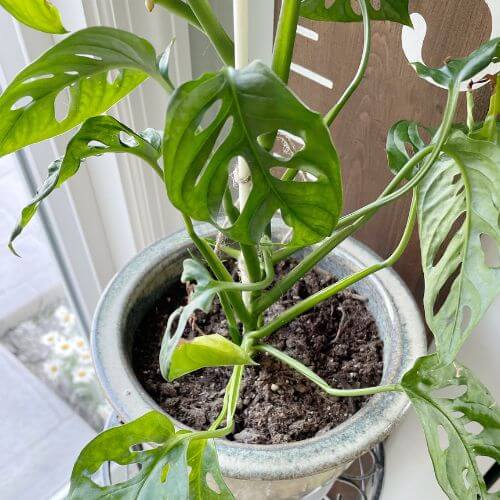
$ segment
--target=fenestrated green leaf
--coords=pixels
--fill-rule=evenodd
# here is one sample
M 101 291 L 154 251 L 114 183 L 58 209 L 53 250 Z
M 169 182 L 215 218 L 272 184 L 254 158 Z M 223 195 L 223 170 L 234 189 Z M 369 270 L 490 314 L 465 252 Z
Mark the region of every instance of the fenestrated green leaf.
M 225 483 L 220 470 L 216 451 L 212 440 L 194 440 L 190 442 L 188 450 L 188 464 L 191 468 L 191 472 L 189 476 L 189 500 L 230 500 L 235 499 Z M 215 491 L 208 482 L 209 475 L 217 487 L 218 491 Z
M 189 490 L 187 452 L 188 442 L 184 441 L 171 447 L 175 434 L 175 429 L 168 417 L 158 412 L 150 412 L 132 422 L 105 431 L 92 440 L 81 452 L 73 468 L 69 498 L 71 500 L 82 500 L 106 498 L 119 498 L 125 500 L 148 500 L 153 499 L 164 500 L 185 499 L 189 498 Z M 90 477 L 107 461 L 115 462 L 121 465 L 140 464 L 140 470 L 132 478 L 114 485 L 100 486 Z M 131 447 L 141 444 L 155 444 L 154 448 L 134 452 Z
M 324 0 L 302 0 L 301 5 L 300 15 L 313 20 L 326 21 L 352 22 L 361 21 L 363 17 L 354 11 L 352 4 L 352 0 L 335 0 L 327 7 Z M 409 0 L 381 0 L 379 8 L 374 8 L 369 0 L 368 1 L 368 8 L 370 20 L 384 20 L 393 21 L 410 26 L 412 25 L 409 12 Z
M 48 51 L 18 74 L 0 97 L 0 156 L 17 150 L 25 146 L 60 134 L 74 127 L 88 118 L 104 112 L 134 89 L 150 75 L 156 78 L 163 85 L 167 85 L 156 66 L 156 56 L 153 48 L 149 42 L 131 33 L 107 27 L 92 27 L 78 32 L 66 38 Z M 56 115 L 56 99 L 59 94 L 68 91 L 69 99 L 66 117 Z
M 500 38 L 495 38 L 484 44 L 478 49 L 465 58 L 450 60 L 447 64 L 440 68 L 431 68 L 421 63 L 414 63 L 412 64 L 419 76 L 430 78 L 435 82 L 449 88 L 456 83 L 470 79 L 493 62 L 497 62 L 500 58 Z
M 67 32 L 62 23 L 60 14 L 57 8 L 48 0 L 0 0 L 0 5 L 6 9 L 11 15 L 24 24 L 37 30 L 44 32 L 56 34 L 63 34 Z
M 402 385 L 413 405 L 422 424 L 438 482 L 451 500 L 474 500 L 492 498 L 488 493 L 482 476 L 478 468 L 476 460 L 478 456 L 487 456 L 500 463 L 500 412 L 489 392 L 474 376 L 467 368 L 455 362 L 443 368 L 436 354 L 419 358 L 411 370 L 403 376 Z M 440 442 L 440 428 L 446 435 L 446 443 Z M 464 393 L 458 396 L 452 393 L 458 389 Z M 472 427 L 472 421 L 479 430 Z
M 248 353 L 239 346 L 219 334 L 211 334 L 209 335 L 200 336 L 188 341 L 180 340 L 172 355 L 168 378 L 171 381 L 184 375 L 205 367 L 226 366 L 253 364 L 252 360 Z
M 195 219 L 210 222 L 234 240 L 249 244 L 257 243 L 273 215 L 279 209 L 287 225 L 294 229 L 291 245 L 303 245 L 313 243 L 331 234 L 337 222 L 342 206 L 342 192 L 338 157 L 321 116 L 305 107 L 272 71 L 260 62 L 255 62 L 241 70 L 226 68 L 215 74 L 207 74 L 178 88 L 171 100 L 167 114 L 164 145 L 165 180 L 170 199 L 178 209 Z M 230 162 L 237 157 L 244 157 L 250 167 L 252 188 L 244 208 L 230 227 L 220 227 L 217 219 L 229 178 Z M 288 159 L 274 155 L 261 146 L 261 137 L 282 129 L 304 140 L 304 148 Z M 273 175 L 272 167 L 283 167 L 312 174 L 316 180 L 312 182 L 283 181 Z M 218 102 L 221 108 L 209 125 L 202 129 L 200 125 L 205 114 Z
M 473 139 L 456 129 L 446 144 L 444 153 L 417 186 L 418 215 L 422 262 L 425 280 L 424 308 L 427 322 L 436 339 L 437 352 L 445 365 L 454 359 L 462 344 L 477 324 L 495 297 L 500 291 L 500 268 L 492 266 L 487 260 L 481 239 L 489 238 L 493 245 L 500 246 L 500 230 L 499 226 L 500 206 L 500 143 Z
M 88 119 L 68 144 L 64 158 L 56 160 L 49 166 L 48 175 L 44 182 L 31 202 L 23 208 L 20 218 L 10 237 L 9 244 L 10 249 L 15 253 L 12 243 L 18 237 L 37 211 L 40 204 L 54 189 L 61 186 L 64 182 L 77 173 L 82 162 L 86 158 L 107 153 L 130 153 L 138 156 L 146 161 L 160 172 L 157 161 L 161 154 L 161 135 L 153 129 L 148 129 L 139 135 L 110 116 L 99 116 Z

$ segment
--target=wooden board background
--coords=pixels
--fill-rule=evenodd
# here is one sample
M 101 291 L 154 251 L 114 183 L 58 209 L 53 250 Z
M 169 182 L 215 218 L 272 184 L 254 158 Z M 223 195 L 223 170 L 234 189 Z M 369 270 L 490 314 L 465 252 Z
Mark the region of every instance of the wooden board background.
M 430 126 L 439 124 L 446 98 L 446 91 L 418 78 L 406 59 L 401 46 L 401 26 L 394 23 L 373 22 L 372 52 L 364 81 L 332 126 L 332 136 L 341 158 L 345 198 L 345 213 L 349 212 L 375 199 L 391 178 L 387 165 L 385 153 L 386 134 L 391 125 L 401 119 L 411 119 Z M 360 23 L 323 23 L 301 19 L 298 23 L 319 33 L 319 41 L 313 41 L 297 35 L 293 61 L 328 78 L 333 81 L 333 91 L 294 73 L 290 74 L 290 86 L 312 109 L 325 113 L 339 97 L 356 72 L 362 50 L 363 31 Z M 428 29 L 423 50 L 423 59 L 428 65 L 441 66 L 448 57 L 463 57 L 491 37 L 491 14 L 484 0 L 410 0 L 410 11 L 420 13 L 427 22 Z M 356 236 L 383 257 L 388 255 L 399 241 L 406 221 L 409 197 L 381 210 Z M 405 254 L 395 267 L 416 295 L 421 296 L 423 290 L 417 232 L 414 236 Z M 486 88 L 480 92 L 480 103 L 477 109 L 478 115 L 487 108 L 488 94 Z M 458 117 L 463 120 L 465 115 L 465 100 L 462 95 Z M 280 4 L 279 0 L 275 2 L 275 21 L 278 16 Z

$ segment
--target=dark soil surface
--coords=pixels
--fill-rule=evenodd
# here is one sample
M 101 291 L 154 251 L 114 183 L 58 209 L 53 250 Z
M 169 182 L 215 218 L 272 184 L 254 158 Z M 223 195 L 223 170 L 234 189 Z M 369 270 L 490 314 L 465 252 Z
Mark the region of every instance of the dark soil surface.
M 340 388 L 355 388 L 379 385 L 383 368 L 383 344 L 378 335 L 375 321 L 364 304 L 368 299 L 346 290 L 331 298 L 298 318 L 269 337 L 268 342 L 311 368 L 331 385 Z M 346 420 L 362 407 L 367 398 L 338 398 L 327 395 L 301 375 L 267 355 L 259 355 L 256 359 L 260 366 L 246 368 L 237 412 L 235 432 L 228 439 L 246 443 L 271 444 L 302 440 L 324 433 Z M 133 351 L 133 364 L 137 375 L 146 390 L 168 414 L 187 425 L 197 429 L 207 428 L 220 412 L 225 386 L 231 372 L 231 368 L 208 368 L 187 375 L 171 383 L 165 381 L 160 374 L 158 359 L 161 340 L 170 312 L 187 301 L 186 287 L 180 283 L 172 286 L 167 294 L 161 298 L 143 320 L 135 336 Z M 267 312 L 266 319 L 270 319 L 295 303 L 336 281 L 333 277 L 322 271 L 313 270 L 302 279 Z M 187 339 L 207 332 L 227 335 L 227 324 L 217 300 L 211 313 L 197 312 L 183 334 Z M 278 265 L 277 276 L 285 274 L 295 263 L 289 262 Z

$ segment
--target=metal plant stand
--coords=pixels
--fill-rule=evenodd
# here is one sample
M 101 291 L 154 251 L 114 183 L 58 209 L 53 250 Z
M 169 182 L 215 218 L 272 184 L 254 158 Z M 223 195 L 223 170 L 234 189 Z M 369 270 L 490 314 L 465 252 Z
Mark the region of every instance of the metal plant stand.
M 384 452 L 383 445 L 379 444 L 378 446 L 355 461 L 343 475 L 336 480 L 327 495 L 319 498 L 313 495 L 308 495 L 307 500 L 379 500 L 381 492 L 384 474 Z M 102 466 L 100 481 L 102 485 L 108 485 L 126 480 L 133 476 L 137 473 L 137 465 L 132 465 L 118 469 L 112 468 L 111 463 L 109 462 Z M 116 415 L 112 414 L 109 418 L 106 424 L 105 429 L 117 426 L 121 423 Z

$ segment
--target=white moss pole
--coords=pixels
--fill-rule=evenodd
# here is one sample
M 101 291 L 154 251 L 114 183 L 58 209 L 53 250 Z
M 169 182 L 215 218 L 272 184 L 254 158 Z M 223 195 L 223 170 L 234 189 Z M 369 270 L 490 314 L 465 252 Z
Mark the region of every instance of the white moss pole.
M 235 49 L 235 69 L 242 68 L 248 64 L 248 23 L 248 0 L 233 0 L 234 37 Z M 251 176 L 249 168 L 245 160 L 239 157 L 237 167 L 238 197 L 240 210 L 242 212 L 251 190 Z M 240 259 L 239 265 L 242 282 L 249 282 L 249 278 L 244 260 Z M 244 292 L 243 297 L 247 305 L 250 298 L 250 294 Z
M 233 0 L 234 32 L 235 54 L 235 68 L 238 69 L 242 68 L 248 64 L 248 4 L 248 0 Z M 242 211 L 251 189 L 250 172 L 247 164 L 243 158 L 238 158 L 238 185 L 240 210 Z

